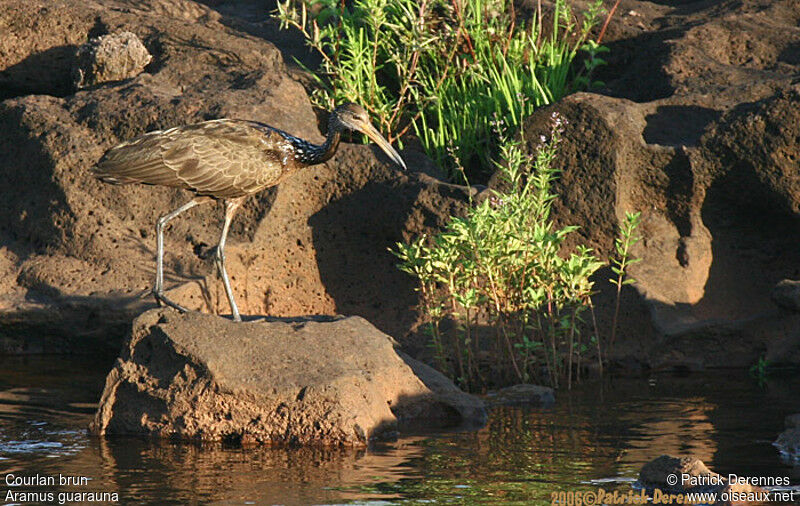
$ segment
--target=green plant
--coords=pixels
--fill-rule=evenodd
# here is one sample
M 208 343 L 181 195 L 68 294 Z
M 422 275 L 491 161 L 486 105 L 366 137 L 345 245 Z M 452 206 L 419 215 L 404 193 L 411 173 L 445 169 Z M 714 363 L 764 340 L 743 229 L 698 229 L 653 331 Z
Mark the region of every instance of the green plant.
M 421 304 L 439 367 L 466 388 L 476 390 L 509 382 L 546 381 L 555 386 L 565 379 L 571 387 L 573 370 L 586 348 L 580 329 L 581 316 L 587 307 L 593 284 L 589 277 L 602 265 L 586 247 L 579 246 L 570 252 L 565 250 L 564 239 L 578 227 L 555 228 L 550 215 L 554 195 L 550 189 L 559 171 L 552 166 L 560 138 L 561 118 L 555 116 L 552 136 L 542 144 L 534 158 L 528 158 L 517 143 L 506 139 L 500 146 L 502 161 L 497 167 L 507 189 L 496 191 L 470 209 L 464 218 L 453 218 L 442 232 L 432 237 L 422 236 L 408 243 L 398 243 L 394 254 L 400 258 L 399 268 L 418 279 Z M 450 330 L 443 331 L 445 321 Z
M 602 0 L 595 0 L 578 23 L 565 0 L 556 0 L 553 5 L 552 26 L 547 29 L 542 25 L 541 5 L 527 26 L 519 26 L 512 0 L 355 0 L 351 3 L 337 0 L 287 1 L 278 3 L 277 17 L 283 26 L 298 28 L 322 60 L 319 70 L 311 73 L 318 84 L 311 97 L 319 107 L 328 108 L 345 101 L 357 102 L 365 106 L 388 139 L 393 143 L 412 129 L 429 155 L 460 179 L 462 164 L 472 173 L 486 171 L 497 154 L 497 139 L 510 135 L 536 107 L 553 102 L 573 90 L 590 85 L 592 70 L 604 62 L 595 56 L 606 48 L 590 42 L 588 38 L 602 11 Z M 582 69 L 574 73 L 572 62 L 583 48 L 589 53 Z
M 756 363 L 751 366 L 749 370 L 749 374 L 756 379 L 760 386 L 766 385 L 766 380 L 771 366 L 770 362 L 763 356 L 761 356 Z
M 635 284 L 636 280 L 628 275 L 628 270 L 630 266 L 641 261 L 641 258 L 631 256 L 631 249 L 642 239 L 636 233 L 641 221 L 641 212 L 632 213 L 626 212 L 625 219 L 619 230 L 619 235 L 615 240 L 615 255 L 610 260 L 611 270 L 616 276 L 609 280 L 616 288 L 615 304 L 609 343 L 609 352 L 613 347 L 615 342 L 617 330 L 622 288 L 626 285 Z

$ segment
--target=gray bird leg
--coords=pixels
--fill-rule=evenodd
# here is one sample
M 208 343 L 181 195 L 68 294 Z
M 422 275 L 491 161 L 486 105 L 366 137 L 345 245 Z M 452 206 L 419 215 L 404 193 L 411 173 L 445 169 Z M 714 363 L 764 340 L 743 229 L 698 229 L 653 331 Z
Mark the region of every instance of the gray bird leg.
M 156 281 L 153 290 L 153 294 L 159 306 L 164 304 L 182 312 L 187 312 L 187 309 L 170 300 L 164 295 L 163 284 L 163 269 L 164 239 L 163 235 L 166 224 L 171 220 L 183 212 L 201 204 L 213 201 L 207 197 L 196 197 L 175 210 L 160 217 L 157 222 L 156 228 L 157 236 Z
M 241 322 L 241 317 L 235 301 L 230 282 L 225 267 L 225 256 L 224 249 L 229 228 L 232 220 L 236 212 L 242 204 L 243 198 L 226 200 L 225 217 L 220 239 L 218 246 L 217 246 L 215 259 L 218 270 L 223 282 L 225 290 L 232 312 L 232 317 L 234 321 Z

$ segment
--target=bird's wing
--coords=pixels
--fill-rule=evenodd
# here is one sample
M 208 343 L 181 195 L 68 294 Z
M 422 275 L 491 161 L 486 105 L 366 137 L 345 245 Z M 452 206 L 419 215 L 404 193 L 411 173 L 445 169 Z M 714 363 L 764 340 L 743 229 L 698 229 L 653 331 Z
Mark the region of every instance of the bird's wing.
M 223 198 L 232 198 L 247 195 L 276 183 L 287 163 L 292 163 L 288 141 L 276 131 L 257 123 L 234 120 L 213 120 L 202 123 L 149 133 L 132 141 L 120 145 L 108 151 L 93 170 L 95 176 L 107 182 L 120 183 L 141 183 L 177 187 L 193 190 L 199 194 Z

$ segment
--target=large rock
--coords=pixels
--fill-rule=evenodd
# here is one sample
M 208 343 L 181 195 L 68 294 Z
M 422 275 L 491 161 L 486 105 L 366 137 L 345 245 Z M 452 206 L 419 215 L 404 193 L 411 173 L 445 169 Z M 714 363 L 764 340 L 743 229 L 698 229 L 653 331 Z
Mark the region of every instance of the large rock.
M 406 423 L 437 427 L 466 424 L 478 427 L 487 421 L 482 401 L 461 392 L 442 375 L 415 361 L 401 358 L 394 350 L 394 341 L 359 317 L 313 318 L 236 323 L 216 316 L 197 313 L 179 314 L 170 310 L 149 310 L 134 321 L 132 333 L 108 378 L 91 432 L 102 435 L 145 435 L 157 437 L 276 445 L 305 444 L 360 446 L 374 438 L 389 435 Z
M 794 240 L 800 233 L 800 184 L 796 153 L 800 152 L 800 88 L 796 81 L 800 60 L 793 56 L 795 21 L 800 14 L 800 4 L 787 0 L 771 2 L 768 7 L 755 0 L 665 5 L 623 0 L 608 34 L 610 68 L 601 68 L 597 76 L 607 82 L 602 95 L 580 92 L 534 114 L 524 125 L 525 140 L 530 151 L 538 147 L 540 135 L 548 133 L 554 110 L 567 120 L 559 162 L 563 172 L 556 189 L 560 196 L 554 204 L 554 215 L 561 224 L 576 224 L 582 228 L 571 240 L 587 242 L 604 257 L 612 253 L 614 236 L 627 211 L 642 211 L 641 241 L 632 253 L 643 260 L 629 270 L 638 283 L 624 291 L 616 358 L 634 356 L 654 367 L 748 366 L 765 353 L 771 360 L 800 362 L 800 319 L 772 303 L 772 288 L 781 280 L 796 277 L 800 256 Z M 601 330 L 609 327 L 615 292 L 604 288 L 606 274 L 598 282 L 597 316 Z
M 639 360 L 655 367 L 749 366 L 761 355 L 772 361 L 800 362 L 800 317 L 770 302 L 770 293 L 779 280 L 796 278 L 800 255 L 793 238 L 800 234 L 797 159 L 800 130 L 796 21 L 800 16 L 800 4 L 794 0 L 726 0 L 719 2 L 654 2 L 623 0 L 606 33 L 609 65 L 593 76 L 608 83 L 600 92 L 576 94 L 534 115 L 524 126 L 532 150 L 556 109 L 568 120 L 560 161 L 563 172 L 553 213 L 561 223 L 582 226 L 570 240 L 588 242 L 604 257 L 612 250 L 615 231 L 626 211 L 642 211 L 642 241 L 633 253 L 644 259 L 630 270 L 639 283 L 623 290 L 616 358 Z M 252 9 L 237 18 L 237 6 L 186 0 L 0 1 L 0 99 L 0 160 L 0 292 L 0 350 L 65 352 L 97 335 L 97 342 L 120 333 L 138 312 L 152 305 L 148 293 L 153 281 L 153 225 L 157 216 L 187 200 L 188 194 L 164 188 L 107 186 L 87 177 L 87 171 L 108 147 L 151 130 L 223 116 L 257 119 L 317 142 L 322 138 L 307 94 L 281 54 L 302 55 L 306 49 Z M 329 164 L 307 171 L 250 200 L 234 222 L 228 253 L 233 286 L 245 314 L 359 314 L 418 350 L 424 337 L 407 338 L 418 322 L 413 280 L 395 269 L 395 259 L 385 250 L 397 241 L 440 229 L 446 219 L 465 210 L 466 191 L 416 173 L 401 174 L 367 146 L 346 146 Z M 207 312 L 229 311 L 208 254 L 219 233 L 221 210 L 205 205 L 172 222 L 167 233 L 169 295 L 189 307 Z M 135 33 L 154 57 L 144 74 L 76 93 L 71 81 L 76 48 L 91 38 L 124 31 Z M 614 295 L 601 273 L 596 311 L 601 334 L 609 335 Z M 413 172 L 430 163 L 408 151 L 403 153 Z M 28 334 L 51 336 L 32 342 Z M 280 50 L 265 39 L 281 41 Z
M 108 4 L 75 2 L 0 2 L 0 25 L 10 27 L 5 40 L 20 40 L 0 61 L 0 87 L 16 97 L 0 102 L 0 213 L 8 218 L 0 222 L 0 329 L 6 337 L 0 345 L 4 351 L 65 351 L 94 346 L 110 339 L 112 350 L 135 315 L 154 304 L 149 294 L 153 281 L 156 218 L 191 198 L 187 192 L 159 187 L 105 185 L 87 173 L 107 148 L 148 131 L 219 117 L 256 119 L 316 142 L 322 139 L 307 93 L 285 66 L 280 51 L 267 41 L 227 28 L 216 12 L 196 2 L 109 0 Z M 420 173 L 402 174 L 368 146 L 344 146 L 333 160 L 287 180 L 279 187 L 251 198 L 233 222 L 227 255 L 233 285 L 243 313 L 281 315 L 346 313 L 364 315 L 385 331 L 403 337 L 416 323 L 414 282 L 395 268 L 396 259 L 386 250 L 396 242 L 440 226 L 447 217 L 465 208 L 466 193 Z M 146 72 L 130 79 L 74 93 L 45 79 L 37 87 L 29 84 L 50 47 L 68 40 L 75 45 L 104 32 L 137 33 L 154 57 Z M 222 213 L 217 206 L 202 206 L 171 222 L 167 232 L 166 274 L 171 297 L 190 308 L 210 312 L 230 311 L 208 251 L 218 242 Z M 410 151 L 403 154 L 412 170 L 430 170 L 430 161 Z M 62 337 L 35 343 L 25 336 L 60 328 Z M 51 72 L 69 80 L 74 47 L 63 66 L 53 65 Z M 74 19 L 70 25 L 50 16 Z

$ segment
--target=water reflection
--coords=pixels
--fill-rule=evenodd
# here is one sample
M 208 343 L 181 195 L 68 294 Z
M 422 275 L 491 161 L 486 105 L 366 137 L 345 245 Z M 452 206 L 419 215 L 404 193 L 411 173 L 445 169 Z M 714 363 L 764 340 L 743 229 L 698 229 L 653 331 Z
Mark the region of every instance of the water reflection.
M 398 441 L 379 444 L 367 451 L 340 449 L 235 449 L 222 446 L 160 443 L 132 438 L 98 439 L 87 436 L 85 429 L 92 417 L 108 365 L 60 357 L 29 357 L 0 359 L 0 474 L 88 477 L 89 484 L 54 486 L 52 491 L 117 492 L 123 504 L 329 504 L 356 501 L 549 503 L 552 492 L 602 488 L 628 492 L 642 464 L 661 454 L 694 454 L 719 472 L 758 476 L 791 476 L 794 483 L 800 482 L 799 470 L 781 462 L 770 442 L 782 428 L 783 416 L 800 407 L 800 382 L 797 378 L 771 382 L 763 389 L 744 375 L 672 377 L 658 376 L 655 381 L 623 380 L 585 386 L 571 393 L 560 392 L 556 404 L 548 409 L 501 408 L 495 411 L 486 427 L 472 432 L 407 435 Z M 14 487 L 15 491 L 43 491 L 42 487 Z

